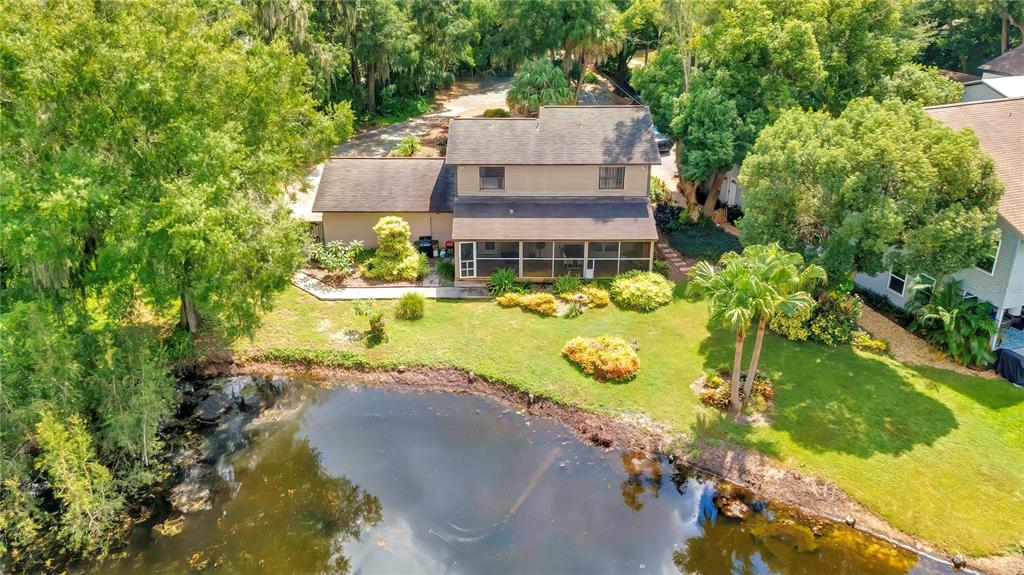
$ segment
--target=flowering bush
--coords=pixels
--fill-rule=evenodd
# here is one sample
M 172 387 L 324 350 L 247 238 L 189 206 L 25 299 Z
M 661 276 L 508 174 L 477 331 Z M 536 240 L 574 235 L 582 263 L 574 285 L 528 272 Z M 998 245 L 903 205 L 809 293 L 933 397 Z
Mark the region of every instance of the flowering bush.
M 557 314 L 557 302 L 555 298 L 552 294 L 544 292 L 528 293 L 525 294 L 521 293 L 511 292 L 496 297 L 496 302 L 503 307 L 518 307 L 529 310 L 544 316 L 553 316 Z
M 792 341 L 806 341 L 810 335 L 809 324 L 815 308 L 809 307 L 802 312 L 792 316 L 775 315 L 770 321 L 768 326 L 770 330 Z
M 620 337 L 608 336 L 601 336 L 597 338 L 589 338 L 577 337 L 570 340 L 565 346 L 562 351 L 563 356 L 579 366 L 583 372 L 601 381 L 610 380 L 625 381 L 634 377 L 639 370 L 640 362 L 636 352 L 630 344 Z
M 809 327 L 812 336 L 815 340 L 830 346 L 835 346 L 850 343 L 853 332 L 861 315 L 861 301 L 857 295 L 833 293 L 829 294 L 827 299 L 818 307 Z
M 878 354 L 884 354 L 888 352 L 889 348 L 888 342 L 875 338 L 865 331 L 857 330 L 852 333 L 852 343 L 855 348 L 860 350 Z
M 663 276 L 656 273 L 636 270 L 617 275 L 611 283 L 609 294 L 612 300 L 622 308 L 647 312 L 651 311 L 670 302 L 672 298 L 674 287 L 673 283 Z
M 585 285 L 574 291 L 560 294 L 559 297 L 568 302 L 574 302 L 586 307 L 604 307 L 611 303 L 608 292 L 594 285 Z

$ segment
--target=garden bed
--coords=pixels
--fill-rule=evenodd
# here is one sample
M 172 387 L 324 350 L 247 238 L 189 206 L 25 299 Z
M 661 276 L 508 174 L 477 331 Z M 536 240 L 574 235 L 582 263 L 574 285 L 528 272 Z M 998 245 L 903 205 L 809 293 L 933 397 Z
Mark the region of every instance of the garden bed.
M 302 273 L 319 281 L 324 284 L 333 288 L 378 287 L 429 287 L 452 286 L 452 281 L 444 281 L 439 278 L 437 271 L 437 258 L 429 260 L 429 274 L 424 278 L 415 282 L 399 281 L 388 281 L 365 278 L 358 269 L 351 275 L 332 274 L 323 269 L 314 261 L 310 261 L 306 268 L 302 269 Z

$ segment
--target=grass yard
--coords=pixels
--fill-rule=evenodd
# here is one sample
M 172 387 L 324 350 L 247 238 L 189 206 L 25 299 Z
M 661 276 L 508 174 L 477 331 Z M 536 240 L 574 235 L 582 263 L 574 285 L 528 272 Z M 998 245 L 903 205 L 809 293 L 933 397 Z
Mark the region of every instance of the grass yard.
M 1004 383 L 932 368 L 902 365 L 892 359 L 767 336 L 760 367 L 774 377 L 777 393 L 773 425 L 754 428 L 738 425 L 700 403 L 688 386 L 704 369 L 731 361 L 732 335 L 726 332 L 708 332 L 706 304 L 678 299 L 653 313 L 642 314 L 614 308 L 590 310 L 577 319 L 546 318 L 480 301 L 427 301 L 425 318 L 411 323 L 393 319 L 393 302 L 377 302 L 386 312 L 389 341 L 372 347 L 342 337 L 346 330 L 366 330 L 366 319 L 355 316 L 350 302 L 322 302 L 294 288 L 288 289 L 253 340 L 238 343 L 235 350 L 244 355 L 273 347 L 325 348 L 354 351 L 383 364 L 451 365 L 600 412 L 642 412 L 691 434 L 728 439 L 767 453 L 804 472 L 830 479 L 899 528 L 933 542 L 947 551 L 981 555 L 1006 553 L 1024 534 L 1024 392 Z M 585 377 L 559 355 L 563 344 L 574 336 L 596 337 L 605 334 L 639 340 L 641 368 L 638 377 L 628 383 L 601 383 Z

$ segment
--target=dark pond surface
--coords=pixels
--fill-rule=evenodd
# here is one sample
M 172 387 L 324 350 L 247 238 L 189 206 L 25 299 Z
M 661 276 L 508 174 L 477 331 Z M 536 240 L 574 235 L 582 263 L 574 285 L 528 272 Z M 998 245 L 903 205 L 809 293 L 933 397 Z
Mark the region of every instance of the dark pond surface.
M 120 560 L 96 567 L 96 572 L 179 573 L 199 569 L 216 573 L 681 573 L 707 575 L 948 573 L 946 568 L 844 527 L 826 527 L 817 537 L 774 506 L 743 523 L 718 516 L 713 502 L 715 485 L 664 462 L 641 460 L 632 454 L 581 444 L 560 424 L 515 413 L 485 398 L 437 394 L 419 394 L 354 387 L 326 389 L 296 385 L 304 391 L 281 406 L 292 411 L 270 422 L 248 424 L 245 433 L 249 445 L 223 457 L 216 467 L 220 481 L 210 508 L 185 515 L 180 534 L 168 537 L 146 529 Z

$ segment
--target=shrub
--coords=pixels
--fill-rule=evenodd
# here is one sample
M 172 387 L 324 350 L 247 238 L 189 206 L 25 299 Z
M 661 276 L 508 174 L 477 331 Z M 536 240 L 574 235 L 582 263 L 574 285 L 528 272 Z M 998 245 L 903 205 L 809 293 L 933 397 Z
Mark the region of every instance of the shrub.
M 669 201 L 671 196 L 667 185 L 664 180 L 656 176 L 651 176 L 648 190 L 649 198 L 652 203 L 659 204 Z
M 496 297 L 496 301 L 499 306 L 507 308 L 512 307 L 518 307 L 520 302 L 521 294 L 517 292 L 508 292 L 510 293 L 503 294 Z
M 411 157 L 420 151 L 421 145 L 417 137 L 411 135 L 402 139 L 388 154 L 389 157 Z
M 655 273 L 635 270 L 617 275 L 612 281 L 610 289 L 610 295 L 617 305 L 624 308 L 647 312 L 651 311 L 670 302 L 673 295 L 674 285 L 667 278 Z
M 446 281 L 454 281 L 455 271 L 454 260 L 450 258 L 443 258 L 438 260 L 437 265 L 437 271 L 440 278 Z
M 562 316 L 567 319 L 572 319 L 581 316 L 584 312 L 584 307 L 580 302 L 574 301 L 568 304 Z
M 523 293 L 512 291 L 496 297 L 496 301 L 502 308 L 519 307 L 526 310 L 532 311 L 545 316 L 553 316 L 557 314 L 557 303 L 553 295 L 545 292 Z
M 994 355 L 989 346 L 989 341 L 998 331 L 998 324 L 993 320 L 991 306 L 975 298 L 965 299 L 961 280 L 945 282 L 941 288 L 933 289 L 927 303 L 922 303 L 915 298 L 910 305 L 915 318 L 908 328 L 919 333 L 930 345 L 948 355 L 956 362 L 965 365 L 985 365 L 994 360 Z
M 512 268 L 499 268 L 492 271 L 487 287 L 490 293 L 495 296 L 499 296 L 512 292 L 518 292 L 522 290 L 522 287 L 517 280 L 517 271 Z
M 731 378 L 731 369 L 726 367 L 704 371 L 705 379 L 703 387 L 698 394 L 701 401 L 706 404 L 719 409 L 726 410 L 730 409 L 730 386 L 727 380 Z M 751 390 L 751 398 L 760 398 L 769 403 L 774 399 L 775 393 L 774 386 L 771 380 L 758 373 L 755 377 Z M 741 372 L 741 381 L 745 381 L 746 372 Z M 740 396 L 742 400 L 743 389 L 741 383 Z
M 809 327 L 812 336 L 815 340 L 830 346 L 837 346 L 850 343 L 853 332 L 861 315 L 861 301 L 856 295 L 831 292 L 823 303 L 819 305 Z
M 683 207 L 676 203 L 665 202 L 657 204 L 654 211 L 654 219 L 658 230 L 667 233 L 678 229 L 680 225 L 679 220 L 680 216 L 683 212 Z
M 670 266 L 668 262 L 664 260 L 660 259 L 655 259 L 653 262 L 653 271 L 659 274 L 668 278 L 670 270 Z
M 409 240 L 411 231 L 408 222 L 397 216 L 386 216 L 381 218 L 373 228 L 378 240 L 378 245 L 372 256 L 364 265 L 364 275 L 369 278 L 391 281 L 414 281 L 425 276 L 428 272 L 427 258 L 424 254 L 417 252 Z
M 296 364 L 308 366 L 314 366 L 333 367 L 338 366 L 361 367 L 368 367 L 369 363 L 366 359 L 349 351 L 324 349 L 290 348 L 271 348 L 261 353 L 255 358 L 257 361 L 274 362 L 286 364 Z
M 387 341 L 387 336 L 385 330 L 385 322 L 383 316 L 383 312 L 375 309 L 372 302 L 363 300 L 354 300 L 353 304 L 356 315 L 367 318 L 369 325 L 368 339 L 372 342 L 378 342 Z
M 579 366 L 583 372 L 601 381 L 610 380 L 625 381 L 634 377 L 639 370 L 640 362 L 636 352 L 631 345 L 621 338 L 606 335 L 595 338 L 576 337 L 569 341 L 562 350 L 562 354 L 571 361 Z
M 741 252 L 743 248 L 742 244 L 738 238 L 716 226 L 713 222 L 706 220 L 691 224 L 687 219 L 687 224 L 680 224 L 674 229 L 670 230 L 666 237 L 670 245 L 682 255 L 688 256 L 707 261 L 717 262 L 723 254 L 732 251 Z
M 574 303 L 578 303 L 583 306 L 591 308 L 596 307 L 606 307 L 610 302 L 610 298 L 607 291 L 596 286 L 587 284 L 582 286 L 575 291 L 567 293 L 562 293 L 559 297 L 566 301 Z
M 416 320 L 422 318 L 424 314 L 425 300 L 424 296 L 415 292 L 405 292 L 399 299 L 395 311 L 395 315 L 397 319 L 408 320 Z
M 770 330 L 792 341 L 806 341 L 810 335 L 810 331 L 809 326 L 813 312 L 816 309 L 812 307 L 806 309 L 798 314 L 791 316 L 776 315 L 770 321 L 768 326 Z
M 323 244 L 319 243 L 312 244 L 310 256 L 317 261 L 324 270 L 332 274 L 348 276 L 355 272 L 357 260 L 363 249 L 363 242 L 355 240 L 351 242 L 331 241 Z
M 582 280 L 580 276 L 572 273 L 569 273 L 556 279 L 552 287 L 555 294 L 568 294 L 578 292 L 582 284 Z
M 597 82 L 597 75 L 595 71 L 591 69 L 587 69 L 584 74 L 584 83 L 588 84 L 592 84 Z
M 889 348 L 888 342 L 875 338 L 868 333 L 862 330 L 855 330 L 852 335 L 852 343 L 855 348 L 860 350 L 878 354 L 884 354 L 888 352 Z
M 483 117 L 488 118 L 507 118 L 511 116 L 510 112 L 504 108 L 492 108 L 486 109 L 483 113 Z

